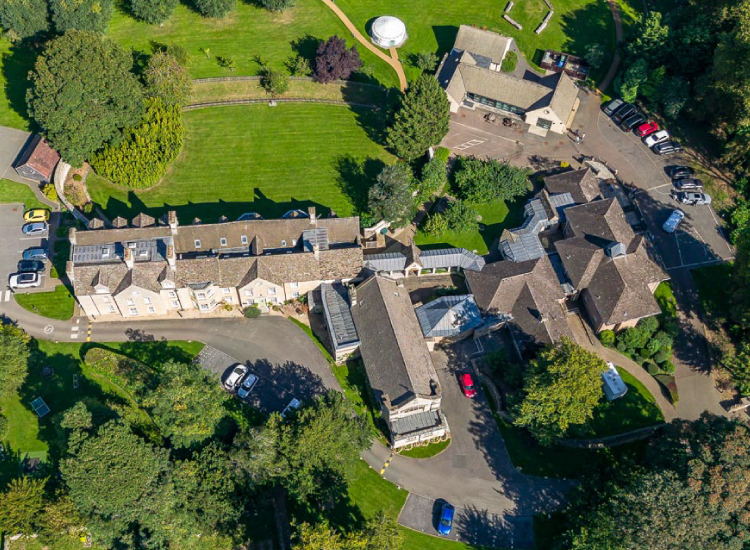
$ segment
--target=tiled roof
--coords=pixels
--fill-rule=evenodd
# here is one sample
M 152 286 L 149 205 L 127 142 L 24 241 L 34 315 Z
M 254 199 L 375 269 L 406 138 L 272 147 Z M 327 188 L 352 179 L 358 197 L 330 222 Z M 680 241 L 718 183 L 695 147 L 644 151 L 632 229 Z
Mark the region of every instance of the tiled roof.
M 509 46 L 508 45 L 512 42 L 512 38 L 488 31 L 486 31 L 465 25 L 460 25 L 453 48 L 459 50 L 471 53 L 488 59 L 497 64 L 501 63 L 504 55 Z
M 321 285 L 321 300 L 323 304 L 326 318 L 331 329 L 331 338 L 336 349 L 341 347 L 359 343 L 359 338 L 351 312 L 347 289 L 343 285 L 337 284 L 329 284 L 325 283 Z
M 599 187 L 599 180 L 590 168 L 570 171 L 545 177 L 544 182 L 546 188 L 550 195 L 555 195 L 569 193 L 577 204 L 583 204 L 602 197 L 602 193 Z
M 588 241 L 584 238 L 575 237 L 575 238 L 564 239 L 556 242 L 555 246 L 567 275 L 574 288 L 579 289 L 585 288 L 589 283 L 601 261 L 605 256 L 604 249 L 596 244 Z
M 482 317 L 472 295 L 460 295 L 458 296 L 443 296 L 416 309 L 416 314 L 425 337 L 446 337 L 455 336 L 482 325 Z
M 364 266 L 374 272 L 397 271 L 403 271 L 409 265 L 415 262 L 423 268 L 428 269 L 460 268 L 477 271 L 481 270 L 485 263 L 483 258 L 463 248 L 453 248 L 421 250 L 412 244 L 407 251 L 408 255 L 398 252 L 364 255 Z
M 35 134 L 23 152 L 15 167 L 28 166 L 43 176 L 47 181 L 51 181 L 54 170 L 60 158 L 59 153 L 50 147 L 46 141 L 39 134 Z
M 361 352 L 370 384 L 377 398 L 385 403 L 389 409 L 402 407 L 416 396 L 427 398 L 438 397 L 440 390 L 436 372 L 422 335 L 421 329 L 406 289 L 394 281 L 375 275 L 356 288 L 356 303 L 352 307 L 352 312 L 361 342 Z
M 615 198 L 610 198 L 572 207 L 566 208 L 565 212 L 567 220 L 575 236 L 585 239 L 602 247 L 612 242 L 621 242 L 627 247 L 632 241 L 635 235 L 625 216 L 621 206 Z

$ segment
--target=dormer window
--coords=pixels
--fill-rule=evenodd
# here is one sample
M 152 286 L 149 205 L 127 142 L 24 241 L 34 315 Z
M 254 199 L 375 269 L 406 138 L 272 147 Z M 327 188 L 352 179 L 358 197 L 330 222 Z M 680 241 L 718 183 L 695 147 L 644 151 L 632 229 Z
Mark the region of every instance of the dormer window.
M 221 238 L 220 239 L 220 244 L 222 247 L 226 247 L 227 245 L 227 239 L 223 237 Z
M 194 244 L 196 249 L 202 248 L 201 247 L 201 241 L 199 239 L 195 239 Z
M 109 258 L 110 252 L 110 251 L 109 247 L 103 247 L 101 251 L 102 257 L 103 258 Z
M 281 246 L 284 247 L 286 247 L 287 243 L 286 244 L 286 240 L 282 240 L 281 242 Z
M 248 239 L 246 235 L 242 235 L 241 238 L 241 244 L 246 245 L 248 244 Z

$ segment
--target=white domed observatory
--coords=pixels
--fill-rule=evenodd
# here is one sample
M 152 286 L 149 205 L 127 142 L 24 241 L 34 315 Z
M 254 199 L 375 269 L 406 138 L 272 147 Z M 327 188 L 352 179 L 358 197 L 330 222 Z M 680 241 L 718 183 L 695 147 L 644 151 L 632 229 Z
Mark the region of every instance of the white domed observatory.
M 399 47 L 403 45 L 407 38 L 407 34 L 405 24 L 398 18 L 391 16 L 381 16 L 374 20 L 371 29 L 371 38 L 374 44 L 384 48 Z

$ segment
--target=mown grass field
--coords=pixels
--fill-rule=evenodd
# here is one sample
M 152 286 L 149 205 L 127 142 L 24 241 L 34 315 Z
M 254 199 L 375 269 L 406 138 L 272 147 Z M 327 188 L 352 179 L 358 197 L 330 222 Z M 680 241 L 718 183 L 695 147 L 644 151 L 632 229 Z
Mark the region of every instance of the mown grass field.
M 29 311 L 48 318 L 60 320 L 65 320 L 69 319 L 73 316 L 75 301 L 68 288 L 63 285 L 59 285 L 52 291 L 44 292 L 13 294 L 17 304 Z
M 396 160 L 371 138 L 382 132 L 381 121 L 374 110 L 322 104 L 280 104 L 274 108 L 264 105 L 216 107 L 186 112 L 184 118 L 186 129 L 185 145 L 180 156 L 160 183 L 151 189 L 138 192 L 117 188 L 90 173 L 86 183 L 92 198 L 111 216 L 122 215 L 129 218 L 142 211 L 158 216 L 168 209 L 176 209 L 182 223 L 190 223 L 196 216 L 205 222 L 215 221 L 223 214 L 233 219 L 245 212 L 255 211 L 268 218 L 279 217 L 292 208 L 316 207 L 320 215 L 333 210 L 340 216 L 352 215 L 364 206 L 368 188 L 383 166 Z

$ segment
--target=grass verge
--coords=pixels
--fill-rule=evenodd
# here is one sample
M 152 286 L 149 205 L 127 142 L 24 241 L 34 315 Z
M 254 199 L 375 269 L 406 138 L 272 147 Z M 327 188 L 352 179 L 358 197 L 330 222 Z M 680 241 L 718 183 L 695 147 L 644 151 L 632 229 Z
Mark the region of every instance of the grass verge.
M 14 297 L 18 305 L 31 312 L 50 319 L 65 320 L 72 318 L 74 312 L 75 300 L 68 289 L 65 285 L 59 284 L 53 291 L 45 292 L 14 294 Z
M 676 317 L 677 313 L 677 304 L 676 299 L 673 293 L 671 282 L 665 281 L 660 283 L 655 292 L 654 296 L 664 316 L 671 318 Z
M 429 444 L 424 446 L 418 446 L 408 450 L 402 450 L 398 452 L 401 456 L 418 459 L 424 459 L 433 457 L 439 454 L 447 448 L 451 443 L 450 439 L 447 440 Z
M 28 185 L 16 182 L 6 179 L 0 179 L 0 203 L 22 203 L 25 209 L 38 208 L 49 208 L 39 201 Z
M 289 320 L 303 330 L 318 347 L 321 352 L 328 362 L 333 365 L 335 362 L 333 358 L 330 354 L 322 341 L 317 337 L 309 326 L 296 319 L 292 317 L 288 317 Z

